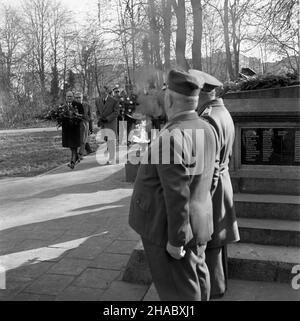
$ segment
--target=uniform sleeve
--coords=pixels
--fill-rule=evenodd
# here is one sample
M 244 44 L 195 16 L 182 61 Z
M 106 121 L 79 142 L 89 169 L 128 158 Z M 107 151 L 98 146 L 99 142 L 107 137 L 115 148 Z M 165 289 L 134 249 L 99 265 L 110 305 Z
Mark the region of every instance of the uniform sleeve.
M 220 172 L 220 156 L 221 146 L 220 139 L 220 135 L 217 124 L 216 123 L 209 115 L 205 116 L 200 117 L 204 119 L 210 124 L 210 126 L 213 131 L 216 143 L 216 154 L 212 181 L 211 190 L 211 195 L 213 196 L 217 188 L 218 182 L 219 182 Z
M 162 185 L 163 189 L 165 203 L 167 214 L 168 236 L 168 240 L 171 245 L 179 247 L 186 244 L 189 221 L 189 211 L 190 189 L 190 178 L 189 173 L 182 161 L 181 164 L 176 164 L 171 156 L 170 164 L 158 164 L 157 167 L 158 175 Z M 180 142 L 175 139 L 171 139 L 170 150 L 171 154 L 175 157 L 183 158 L 178 151 L 180 151 Z M 159 148 L 160 152 L 163 149 Z M 161 141 L 159 145 L 161 146 Z

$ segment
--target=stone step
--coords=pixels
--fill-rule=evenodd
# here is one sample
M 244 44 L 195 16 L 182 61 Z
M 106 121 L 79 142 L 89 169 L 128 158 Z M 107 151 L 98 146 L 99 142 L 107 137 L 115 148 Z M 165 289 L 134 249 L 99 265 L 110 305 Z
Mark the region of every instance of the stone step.
M 236 176 L 232 173 L 231 178 L 234 193 L 246 193 L 263 194 L 267 194 L 271 193 L 273 194 L 292 195 L 296 195 L 294 196 L 300 195 L 300 189 L 299 178 L 293 179 L 295 178 L 285 178 L 277 179 L 279 178 L 257 177 L 244 177 Z
M 270 219 L 287 220 L 300 221 L 300 200 L 299 196 L 290 195 L 258 194 L 251 194 L 237 193 L 239 194 L 234 194 L 234 198 L 237 216 L 241 218 L 253 218 Z
M 300 265 L 300 248 L 294 247 L 275 246 L 267 245 L 237 243 L 228 245 L 228 256 L 229 278 L 257 281 L 291 283 L 291 281 L 295 275 L 292 272 L 292 268 L 296 265 Z M 123 281 L 141 284 L 151 284 L 152 280 L 151 274 L 148 265 L 143 247 L 141 242 L 139 242 L 133 251 L 125 269 L 123 276 Z
M 240 235 L 241 242 L 246 243 L 251 243 L 267 245 L 292 246 L 299 247 L 300 245 L 300 222 L 281 220 L 250 219 L 248 218 L 238 218 L 238 223 Z
M 265 282 L 251 281 L 230 279 L 228 283 L 228 289 L 224 297 L 217 301 L 300 301 L 300 291 L 292 288 L 290 284 L 277 283 L 271 282 Z M 144 301 L 158 301 L 160 300 L 156 290 L 154 284 L 152 283 L 147 292 L 143 300 Z
M 228 262 L 229 278 L 257 281 L 276 282 L 286 282 L 290 283 L 295 275 L 292 274 L 292 268 L 296 265 L 300 264 L 300 247 L 289 247 L 240 243 L 239 243 L 228 245 Z

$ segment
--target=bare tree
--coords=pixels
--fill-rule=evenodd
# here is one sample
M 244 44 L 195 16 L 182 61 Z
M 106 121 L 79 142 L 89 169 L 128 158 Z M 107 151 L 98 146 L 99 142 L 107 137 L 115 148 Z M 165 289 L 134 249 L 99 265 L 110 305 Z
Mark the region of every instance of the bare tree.
M 258 22 L 261 31 L 256 40 L 259 43 L 264 43 L 269 50 L 276 53 L 280 56 L 286 58 L 289 64 L 290 69 L 299 75 L 300 69 L 300 63 L 299 59 L 300 51 L 300 39 L 299 2 L 296 0 L 277 0 L 275 1 L 271 1 L 261 6 L 260 10 L 258 12 L 260 19 Z
M 15 75 L 18 69 L 18 65 L 22 60 L 23 56 L 22 51 L 22 43 L 24 40 L 22 25 L 23 22 L 21 17 L 16 10 L 11 7 L 4 7 L 4 20 L 3 25 L 0 29 L 0 56 L 2 56 L 2 85 L 5 86 L 5 90 L 9 92 L 12 87 L 12 79 Z
M 185 0 L 172 0 L 172 4 L 176 15 L 177 21 L 176 43 L 176 61 L 177 65 L 186 70 L 189 68 L 185 55 L 186 49 L 186 11 Z
M 51 71 L 52 75 L 51 84 L 51 97 L 54 104 L 59 99 L 59 82 L 60 78 L 59 71 L 59 66 L 62 62 L 64 58 L 64 47 L 63 49 L 64 40 L 63 38 L 65 25 L 68 25 L 70 21 L 70 17 L 69 14 L 65 8 L 63 8 L 60 2 L 52 2 L 50 8 L 48 24 L 49 30 L 49 34 L 51 50 L 49 53 L 51 58 Z
M 202 70 L 202 41 L 203 27 L 202 23 L 203 19 L 202 12 L 202 4 L 201 0 L 191 0 L 192 7 L 193 13 L 193 35 L 192 54 L 193 68 L 197 69 Z
M 38 74 L 40 82 L 41 89 L 41 93 L 43 100 L 45 100 L 46 88 L 46 58 L 48 53 L 49 47 L 49 34 L 48 21 L 50 13 L 50 0 L 27 0 L 24 7 L 24 12 L 27 22 L 27 29 L 26 36 L 32 47 L 32 51 L 37 67 Z
M 155 64 L 156 68 L 157 68 L 162 71 L 162 63 L 160 51 L 160 30 L 161 32 L 159 17 L 157 8 L 157 4 L 152 0 L 148 0 L 149 12 L 150 35 L 151 42 L 154 50 Z
M 230 45 L 229 26 L 229 0 L 224 0 L 224 36 L 225 42 L 226 56 L 227 68 L 230 80 L 233 80 L 234 78 L 234 74 L 232 62 Z
M 164 51 L 164 58 L 165 62 L 164 67 L 165 67 L 165 71 L 168 71 L 171 67 L 171 61 L 170 57 L 171 51 L 171 29 L 172 9 L 172 1 L 170 0 L 163 0 L 162 3 L 163 20 L 164 24 L 163 29 Z

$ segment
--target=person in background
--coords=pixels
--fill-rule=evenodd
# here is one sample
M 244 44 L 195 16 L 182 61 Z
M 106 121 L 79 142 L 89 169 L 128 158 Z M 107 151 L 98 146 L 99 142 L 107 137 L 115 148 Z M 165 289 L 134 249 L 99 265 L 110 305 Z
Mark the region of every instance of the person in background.
M 92 107 L 88 100 L 88 98 L 85 94 L 83 97 L 83 105 L 85 109 L 86 107 L 88 117 L 89 119 L 89 125 L 88 136 L 87 141 L 85 145 L 85 149 L 88 155 L 89 154 L 94 153 L 94 151 L 91 147 L 89 141 L 89 136 L 93 134 L 94 130 L 93 125 L 93 112 Z
M 196 111 L 200 89 L 196 78 L 185 72 L 171 70 L 168 76 L 168 88 L 165 94 L 165 109 L 168 120 L 167 124 L 150 146 L 148 152 L 143 156 L 148 158 L 142 161 L 137 174 L 130 206 L 129 225 L 141 236 L 154 284 L 162 301 L 192 301 L 209 300 L 210 286 L 209 274 L 205 261 L 205 252 L 206 244 L 211 238 L 213 231 L 212 204 L 210 188 L 215 168 L 215 161 L 217 138 L 210 125 L 198 117 Z M 163 163 L 161 156 L 151 164 L 152 155 L 162 155 L 170 156 L 170 162 Z M 192 157 L 196 150 L 203 157 Z M 167 138 L 170 143 L 168 147 L 162 144 Z M 200 130 L 203 139 L 195 139 Z
M 79 149 L 78 155 L 80 159 L 81 160 L 82 160 L 84 155 L 85 155 L 85 146 L 88 138 L 89 124 L 89 119 L 87 106 L 83 104 L 83 98 L 82 93 L 78 92 L 76 92 L 74 97 L 76 102 L 82 104 L 84 112 L 83 115 L 82 121 L 80 124 L 80 131 L 81 145 Z
M 100 97 L 97 98 L 95 103 L 96 105 L 96 110 L 98 121 L 98 127 L 102 129 L 108 129 L 113 131 L 115 136 L 114 139 L 106 136 L 105 139 L 107 142 L 109 157 L 107 164 L 111 164 L 115 163 L 116 159 L 116 155 L 117 129 L 117 122 L 119 111 L 119 106 L 118 101 L 109 95 L 109 89 L 106 87 L 101 89 L 100 93 Z
M 239 241 L 239 234 L 233 198 L 233 191 L 229 171 L 229 164 L 232 153 L 235 136 L 235 130 L 234 123 L 230 114 L 226 108 L 222 99 L 216 97 L 216 88 L 222 86 L 222 83 L 212 76 L 204 72 L 196 70 L 189 70 L 190 73 L 197 77 L 202 88 L 200 92 L 198 108 L 199 114 L 209 122 L 214 128 L 218 136 L 219 178 L 217 184 L 212 190 L 213 211 L 214 223 L 214 232 L 212 236 L 212 240 L 208 243 L 206 251 L 206 261 L 210 272 L 211 280 L 211 298 L 217 298 L 221 297 L 226 293 L 228 277 L 227 256 L 227 244 Z
M 87 97 L 82 95 L 82 93 L 76 91 L 75 96 L 75 101 L 81 104 L 82 104 L 84 112 L 83 117 L 83 119 L 80 126 L 81 134 L 81 144 L 78 155 L 79 155 L 80 160 L 82 160 L 84 155 L 93 153 L 93 152 L 88 142 L 90 131 L 90 126 L 92 123 L 92 113 L 91 106 L 88 104 Z
M 81 124 L 84 116 L 84 112 L 83 107 L 81 103 L 74 100 L 73 92 L 69 91 L 66 94 L 66 103 L 62 106 L 64 111 L 62 117 L 62 146 L 65 147 L 70 148 L 71 152 L 71 159 L 68 165 L 73 170 L 75 166 L 80 160 L 78 153 L 78 149 L 81 145 Z

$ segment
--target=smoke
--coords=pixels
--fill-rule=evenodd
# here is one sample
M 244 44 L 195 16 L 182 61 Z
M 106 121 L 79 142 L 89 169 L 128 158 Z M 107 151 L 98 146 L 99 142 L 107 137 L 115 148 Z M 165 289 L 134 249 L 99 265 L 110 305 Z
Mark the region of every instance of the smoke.
M 136 111 L 142 114 L 152 117 L 156 118 L 164 114 L 163 105 L 163 93 L 162 89 L 164 82 L 165 76 L 162 71 L 158 70 L 152 66 L 144 66 L 137 71 L 135 76 L 136 84 L 136 88 L 138 99 L 139 106 L 137 106 Z

